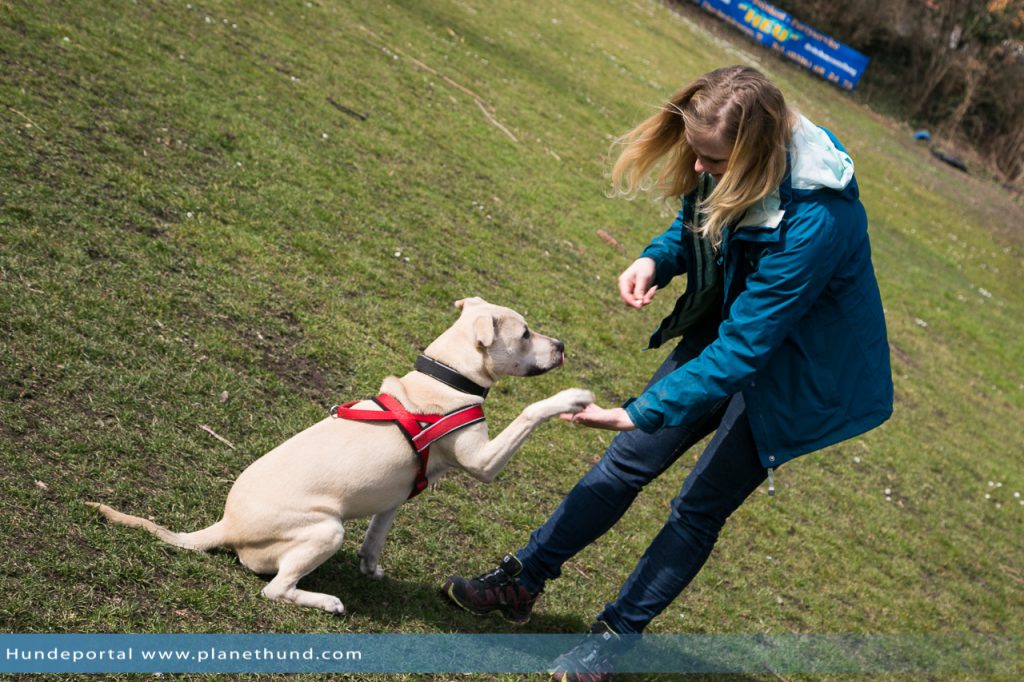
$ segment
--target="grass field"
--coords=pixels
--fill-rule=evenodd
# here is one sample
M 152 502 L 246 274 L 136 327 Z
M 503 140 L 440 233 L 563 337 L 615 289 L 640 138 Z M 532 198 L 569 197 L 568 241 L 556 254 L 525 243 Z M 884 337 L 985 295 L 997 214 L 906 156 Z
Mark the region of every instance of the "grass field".
M 608 199 L 609 144 L 684 82 L 711 68 L 737 62 L 756 64 L 777 81 L 800 111 L 837 133 L 856 161 L 890 330 L 897 412 L 883 428 L 783 467 L 776 498 L 759 491 L 730 521 L 708 565 L 688 591 L 650 626 L 656 633 L 947 633 L 1007 637 L 1018 656 L 1024 629 L 1024 328 L 1024 211 L 993 182 L 939 164 L 911 139 L 909 128 L 876 115 L 854 98 L 713 26 L 688 6 L 678 14 L 656 2 L 485 3 L 462 0 L 367 2 L 93 1 L 0 3 L 0 533 L 0 632 L 279 633 L 514 632 L 503 620 L 474 618 L 442 602 L 436 587 L 452 572 L 476 574 L 521 545 L 610 441 L 606 433 L 555 423 L 542 427 L 492 486 L 456 474 L 402 509 L 384 554 L 388 576 L 377 582 L 360 576 L 355 551 L 366 521 L 350 523 L 343 550 L 303 583 L 340 596 L 351 613 L 342 619 L 258 597 L 264 581 L 241 568 L 229 552 L 205 555 L 172 549 L 137 531 L 105 525 L 82 501 L 98 500 L 185 531 L 216 521 L 231 482 L 248 462 L 315 421 L 334 403 L 372 395 L 385 374 L 407 372 L 418 352 L 454 319 L 453 300 L 474 294 L 513 307 L 567 344 L 567 366 L 547 376 L 501 382 L 487 401 L 492 431 L 506 424 L 524 404 L 570 386 L 590 387 L 606 406 L 636 394 L 663 355 L 639 350 L 681 289 L 677 283 L 641 314 L 619 304 L 614 279 L 675 211 L 653 201 Z M 619 525 L 572 561 L 545 594 L 528 632 L 581 632 L 624 579 L 658 527 L 696 452 L 648 488 Z M 1021 658 L 992 666 L 964 651 L 971 670 L 959 679 L 1021 678 Z

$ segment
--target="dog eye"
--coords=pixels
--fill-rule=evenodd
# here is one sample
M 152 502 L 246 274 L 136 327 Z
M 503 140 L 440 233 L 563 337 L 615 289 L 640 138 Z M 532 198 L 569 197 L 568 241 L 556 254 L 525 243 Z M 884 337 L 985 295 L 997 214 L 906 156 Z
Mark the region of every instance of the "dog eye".
M 522 339 L 524 340 L 528 340 L 530 338 L 531 334 L 530 330 L 529 329 L 525 329 L 522 335 Z

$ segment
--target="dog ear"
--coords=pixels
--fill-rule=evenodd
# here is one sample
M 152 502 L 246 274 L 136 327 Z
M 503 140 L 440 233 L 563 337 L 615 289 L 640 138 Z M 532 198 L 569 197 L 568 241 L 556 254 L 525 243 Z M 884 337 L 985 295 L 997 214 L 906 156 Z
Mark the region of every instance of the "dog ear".
M 455 301 L 454 305 L 458 310 L 463 310 L 466 305 L 484 303 L 483 299 L 476 297 L 469 297 L 471 298 L 466 298 Z
M 473 328 L 477 344 L 482 347 L 488 347 L 493 344 L 495 337 L 495 319 L 489 315 L 480 315 L 473 321 Z

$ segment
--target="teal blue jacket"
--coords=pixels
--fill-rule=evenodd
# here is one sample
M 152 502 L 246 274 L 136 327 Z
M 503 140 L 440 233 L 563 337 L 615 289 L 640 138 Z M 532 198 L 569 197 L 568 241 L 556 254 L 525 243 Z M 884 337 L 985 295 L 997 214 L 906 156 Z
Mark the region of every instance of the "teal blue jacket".
M 654 239 L 641 255 L 654 259 L 659 289 L 679 274 L 687 274 L 688 286 L 673 312 L 650 339 L 652 348 L 717 316 L 718 335 L 694 358 L 623 405 L 636 426 L 649 433 L 663 427 L 688 425 L 738 392 L 742 392 L 761 461 L 768 468 L 867 431 L 883 423 L 893 412 L 893 390 L 887 336 L 880 295 L 871 260 L 866 218 L 849 156 L 832 135 L 801 117 L 789 151 L 787 175 L 776 191 L 725 231 L 719 253 L 715 254 L 689 229 L 697 194 L 686 197 L 678 218 L 666 232 Z

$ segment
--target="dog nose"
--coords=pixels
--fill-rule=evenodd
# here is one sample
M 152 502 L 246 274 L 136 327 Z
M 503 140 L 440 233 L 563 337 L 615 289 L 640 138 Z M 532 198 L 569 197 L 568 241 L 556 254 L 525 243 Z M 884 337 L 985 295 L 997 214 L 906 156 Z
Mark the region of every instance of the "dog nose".
M 561 340 L 556 340 L 555 343 L 555 348 L 558 352 L 563 353 L 565 348 L 564 342 L 560 341 Z

